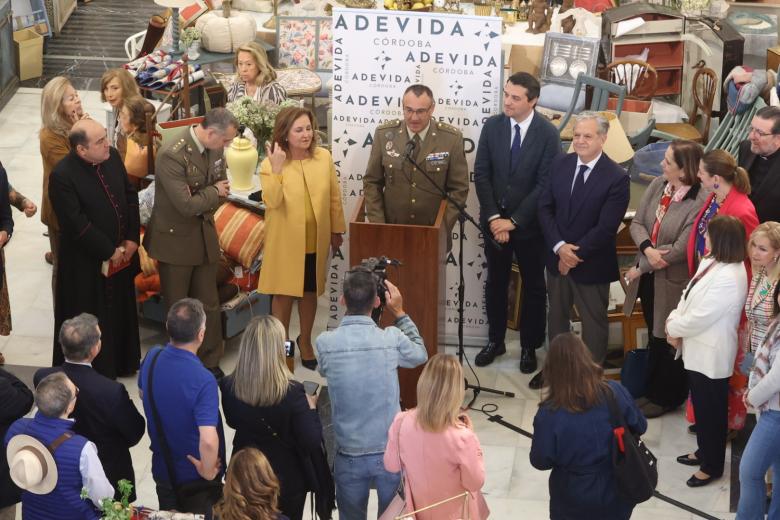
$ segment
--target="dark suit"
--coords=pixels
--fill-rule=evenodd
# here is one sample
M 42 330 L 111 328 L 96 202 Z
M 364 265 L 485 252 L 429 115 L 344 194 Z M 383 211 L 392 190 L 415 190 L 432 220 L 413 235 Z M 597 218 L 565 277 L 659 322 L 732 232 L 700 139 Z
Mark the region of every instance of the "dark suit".
M 780 149 L 766 159 L 761 158 L 751 152 L 749 139 L 740 144 L 738 155 L 738 165 L 744 168 L 748 171 L 751 184 L 751 192 L 749 196 L 755 207 L 759 222 L 773 221 L 780 222 Z M 765 177 L 759 181 L 756 175 L 758 161 L 770 161 Z
M 13 375 L 0 368 L 0 418 L 0 438 L 4 438 L 9 427 L 13 422 L 27 414 L 33 405 L 33 395 L 23 382 Z M 6 451 L 3 447 L 0 451 L 0 510 L 20 502 L 20 491 L 11 480 L 6 457 Z
M 547 246 L 545 256 L 547 268 L 550 309 L 548 327 L 549 339 L 570 329 L 569 323 L 572 304 L 576 304 L 582 320 L 582 337 L 594 356 L 595 361 L 601 363 L 606 353 L 608 330 L 607 311 L 609 284 L 619 278 L 616 248 L 616 235 L 629 203 L 629 178 L 624 170 L 603 153 L 577 195 L 573 198 L 571 193 L 578 159 L 576 153 L 558 157 L 552 164 L 550 178 L 539 200 L 539 218 Z M 561 277 L 558 268 L 559 258 L 552 249 L 561 241 L 578 246 L 576 254 L 583 261 Z
M 145 422 L 122 384 L 103 376 L 89 366 L 66 361 L 61 367 L 43 368 L 36 372 L 34 378 L 35 385 L 46 376 L 56 371 L 63 371 L 79 390 L 73 417 L 75 421 L 74 431 L 95 443 L 107 478 L 117 491 L 118 496 L 117 482 L 121 479 L 128 479 L 134 486 L 130 499 L 135 501 L 135 478 L 129 448 L 137 444 L 143 436 L 145 429 Z
M 490 233 L 488 220 L 495 215 L 512 219 L 517 227 L 510 234 L 510 240 L 500 251 L 486 241 L 487 276 L 485 293 L 490 342 L 502 343 L 505 337 L 507 317 L 507 291 L 513 256 L 517 259 L 522 279 L 522 305 L 520 318 L 521 346 L 527 349 L 535 349 L 541 346 L 544 340 L 546 301 L 543 255 L 543 240 L 537 217 L 538 198 L 549 174 L 551 162 L 560 151 L 560 141 L 557 129 L 539 114 L 534 114 L 521 145 L 519 159 L 514 169 L 509 168 L 514 121 L 504 115 L 493 116 L 485 123 L 480 136 L 475 162 L 475 184 L 480 206 L 480 221 L 486 232 Z

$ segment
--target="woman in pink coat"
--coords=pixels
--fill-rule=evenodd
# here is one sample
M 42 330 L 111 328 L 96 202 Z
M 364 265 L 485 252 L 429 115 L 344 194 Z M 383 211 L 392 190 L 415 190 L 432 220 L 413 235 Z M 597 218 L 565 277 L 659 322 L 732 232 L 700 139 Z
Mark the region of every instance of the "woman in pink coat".
M 465 497 L 450 501 L 415 515 L 417 520 L 451 520 L 465 518 L 472 520 L 483 520 L 489 516 L 488 507 L 480 491 L 486 477 L 481 447 L 469 417 L 461 409 L 464 397 L 462 368 L 454 356 L 438 354 L 431 358 L 421 374 L 417 387 L 418 408 L 397 414 L 390 428 L 384 459 L 385 468 L 392 473 L 403 470 L 404 486 L 407 499 L 405 512 L 419 510 L 468 491 L 468 517 L 463 513 Z

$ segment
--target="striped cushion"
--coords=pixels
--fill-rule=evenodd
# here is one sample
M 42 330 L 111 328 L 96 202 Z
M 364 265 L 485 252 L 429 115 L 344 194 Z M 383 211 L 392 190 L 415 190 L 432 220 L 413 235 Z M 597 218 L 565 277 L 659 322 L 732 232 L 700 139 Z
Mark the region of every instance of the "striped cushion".
M 237 262 L 245 268 L 249 268 L 262 251 L 264 239 L 264 218 L 230 203 L 224 203 L 216 212 L 214 217 L 220 246 L 227 257 Z

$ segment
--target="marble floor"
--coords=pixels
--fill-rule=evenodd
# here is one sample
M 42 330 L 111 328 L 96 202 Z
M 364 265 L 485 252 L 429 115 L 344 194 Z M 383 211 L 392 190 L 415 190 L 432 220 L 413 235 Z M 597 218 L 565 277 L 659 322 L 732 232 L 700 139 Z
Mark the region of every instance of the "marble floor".
M 508 353 L 489 367 L 475 369 L 482 385 L 516 392 L 516 398 L 497 397 L 484 393 L 477 399 L 471 416 L 483 447 L 488 477 L 483 490 L 491 510 L 491 519 L 548 519 L 547 472 L 536 471 L 529 463 L 530 439 L 489 421 L 478 409 L 492 403 L 504 419 L 530 432 L 540 393 L 528 389 L 529 376 L 519 373 L 519 341 L 516 332 L 509 331 L 507 345 Z M 49 265 L 42 258 L 49 245 L 38 216 L 28 219 L 14 210 L 15 234 L 5 251 L 13 319 L 13 331 L 10 337 L 0 337 L 0 350 L 10 364 L 46 366 L 50 363 L 53 328 L 52 300 Z M 675 462 L 675 456 L 694 450 L 695 438 L 685 432 L 686 423 L 681 410 L 650 422 L 644 439 L 659 459 L 659 491 L 719 518 L 735 518 L 729 511 L 730 484 L 729 465 L 723 478 L 710 486 L 693 490 L 684 485 L 692 470 Z M 40 203 L 42 169 L 38 146 L 40 89 L 21 88 L 0 114 L 0 159 L 8 172 L 10 181 L 20 192 Z M 132 450 L 138 485 L 139 503 L 153 507 L 157 504 L 152 477 L 148 436 Z M 632 518 L 639 520 L 690 519 L 698 517 L 654 498 L 636 508 Z M 142 350 L 165 340 L 161 328 L 155 324 L 141 323 Z M 104 121 L 104 109 L 97 92 L 81 92 L 86 110 L 96 119 Z M 229 373 L 235 365 L 238 341 L 228 342 L 222 368 Z M 323 382 L 318 374 L 296 365 L 295 378 Z M 131 395 L 141 410 L 135 379 L 122 379 Z M 326 313 L 323 309 L 318 325 L 314 330 L 322 330 Z M 229 447 L 234 432 L 226 427 Z M 469 348 L 466 355 L 472 360 L 477 351 Z M 475 378 L 467 371 L 471 383 Z

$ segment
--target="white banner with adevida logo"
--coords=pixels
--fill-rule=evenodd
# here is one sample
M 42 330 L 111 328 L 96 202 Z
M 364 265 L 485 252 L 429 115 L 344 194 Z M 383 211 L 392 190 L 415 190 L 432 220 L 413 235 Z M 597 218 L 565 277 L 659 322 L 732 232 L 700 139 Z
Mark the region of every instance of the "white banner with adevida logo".
M 478 140 L 484 121 L 499 110 L 502 93 L 501 24 L 498 18 L 449 14 L 380 10 L 333 9 L 333 46 L 332 151 L 343 192 L 345 214 L 349 219 L 362 192 L 362 179 L 369 156 L 376 127 L 386 121 L 403 118 L 401 98 L 405 89 L 412 84 L 420 83 L 432 88 L 435 100 L 434 119 L 462 130 L 471 183 L 467 210 L 477 219 L 479 206 L 473 183 L 473 167 Z M 464 245 L 464 272 L 466 284 L 464 330 L 466 344 L 481 345 L 487 337 L 487 322 L 484 309 L 485 260 L 481 237 L 474 227 L 467 223 Z M 447 257 L 446 302 L 446 343 L 455 343 L 457 335 L 458 246 L 457 223 L 453 231 L 453 250 Z M 336 327 L 344 311 L 337 303 L 342 277 L 348 266 L 361 260 L 336 257 L 333 261 L 328 290 L 330 307 L 329 328 Z M 348 255 L 346 243 L 341 252 Z

